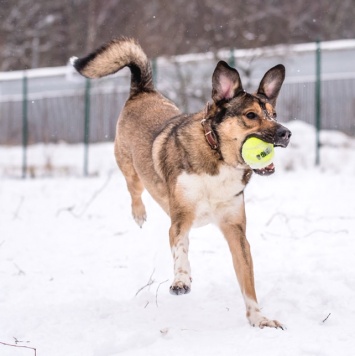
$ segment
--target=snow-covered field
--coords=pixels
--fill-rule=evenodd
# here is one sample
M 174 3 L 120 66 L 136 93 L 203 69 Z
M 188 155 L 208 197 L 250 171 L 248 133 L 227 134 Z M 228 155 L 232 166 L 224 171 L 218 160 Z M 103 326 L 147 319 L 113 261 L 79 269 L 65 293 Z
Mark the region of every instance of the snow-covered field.
M 248 325 L 242 300 L 227 245 L 218 230 L 213 225 L 191 231 L 190 257 L 193 278 L 192 293 L 178 297 L 168 294 L 173 274 L 168 239 L 169 220 L 146 193 L 144 197 L 149 218 L 142 230 L 137 227 L 130 215 L 130 202 L 123 178 L 115 166 L 111 144 L 90 146 L 90 178 L 81 178 L 83 147 L 63 145 L 49 146 L 37 145 L 29 149 L 28 157 L 34 179 L 20 180 L 21 150 L 14 148 L 0 148 L 0 342 L 30 347 L 22 348 L 0 345 L 0 356 L 33 356 L 35 347 L 38 356 L 195 355 L 274 355 L 330 355 L 355 355 L 355 157 L 355 141 L 337 132 L 322 132 L 321 167 L 314 168 L 314 131 L 298 121 L 288 125 L 293 132 L 292 145 L 285 150 L 277 149 L 276 174 L 270 177 L 254 176 L 246 192 L 247 232 L 253 253 L 257 294 L 265 315 L 279 320 L 287 326 L 287 330 L 257 329 Z

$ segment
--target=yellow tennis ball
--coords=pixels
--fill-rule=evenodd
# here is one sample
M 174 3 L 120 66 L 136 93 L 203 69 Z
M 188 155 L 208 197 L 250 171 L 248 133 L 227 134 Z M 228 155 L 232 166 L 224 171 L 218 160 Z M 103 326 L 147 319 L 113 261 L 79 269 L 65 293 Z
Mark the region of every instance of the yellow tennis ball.
M 254 137 L 249 137 L 244 143 L 242 147 L 242 156 L 244 160 L 251 168 L 256 169 L 261 169 L 271 164 L 274 156 L 274 145 L 266 142 L 258 138 Z

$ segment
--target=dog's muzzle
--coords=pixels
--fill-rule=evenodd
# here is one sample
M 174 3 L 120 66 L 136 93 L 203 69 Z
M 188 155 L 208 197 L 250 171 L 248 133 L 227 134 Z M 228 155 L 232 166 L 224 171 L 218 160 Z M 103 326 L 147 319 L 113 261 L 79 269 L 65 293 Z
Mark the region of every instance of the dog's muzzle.
M 289 143 L 290 139 L 290 138 L 292 134 L 290 130 L 289 130 L 285 127 L 281 125 L 280 124 L 275 133 L 274 140 L 274 146 L 277 147 L 277 146 L 286 148 Z

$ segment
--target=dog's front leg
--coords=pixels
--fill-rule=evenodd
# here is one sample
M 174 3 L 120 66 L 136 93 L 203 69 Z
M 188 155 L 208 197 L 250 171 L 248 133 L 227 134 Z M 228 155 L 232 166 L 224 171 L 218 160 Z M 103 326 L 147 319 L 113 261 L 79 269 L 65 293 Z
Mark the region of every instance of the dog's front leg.
M 245 217 L 243 213 L 242 218 L 229 218 L 225 219 L 220 223 L 220 227 L 228 243 L 232 255 L 234 268 L 236 273 L 245 302 L 246 308 L 246 315 L 251 325 L 262 328 L 266 326 L 278 328 L 283 328 L 281 324 L 275 320 L 270 320 L 262 315 L 257 301 L 254 283 L 253 263 L 250 250 L 250 246 L 246 238 L 245 231 Z
M 174 281 L 170 288 L 170 293 L 177 295 L 186 294 L 190 292 L 191 288 L 191 273 L 190 264 L 188 258 L 189 239 L 188 234 L 191 227 L 191 218 L 190 220 L 188 214 L 176 214 L 173 212 L 171 219 L 171 226 L 169 232 L 170 244 L 174 262 Z

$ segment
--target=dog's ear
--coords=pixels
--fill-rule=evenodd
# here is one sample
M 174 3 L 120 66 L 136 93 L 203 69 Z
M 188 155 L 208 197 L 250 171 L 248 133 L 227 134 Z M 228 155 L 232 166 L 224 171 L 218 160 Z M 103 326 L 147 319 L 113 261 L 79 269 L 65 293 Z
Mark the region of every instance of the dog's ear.
M 212 98 L 216 104 L 217 103 L 223 100 L 229 100 L 235 97 L 239 92 L 243 91 L 242 85 L 238 71 L 235 69 L 230 67 L 225 61 L 219 61 L 214 71 L 212 78 Z
M 279 64 L 267 71 L 260 83 L 257 93 L 266 97 L 273 106 L 275 106 L 278 95 L 282 85 L 285 78 L 285 68 L 283 65 Z

